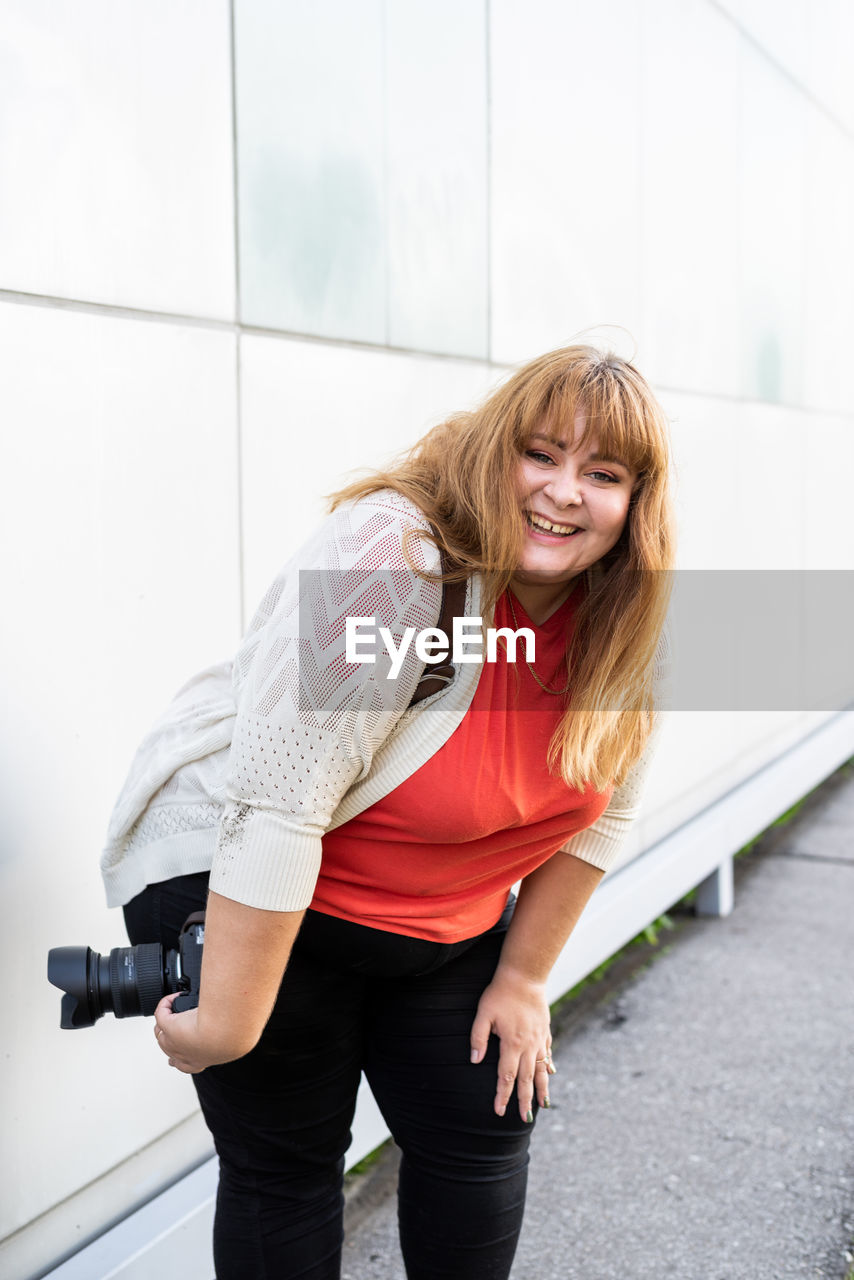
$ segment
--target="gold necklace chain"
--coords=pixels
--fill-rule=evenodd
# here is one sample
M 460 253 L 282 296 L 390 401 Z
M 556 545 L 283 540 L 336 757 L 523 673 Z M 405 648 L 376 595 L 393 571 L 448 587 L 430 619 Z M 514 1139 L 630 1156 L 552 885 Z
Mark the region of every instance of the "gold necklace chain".
M 541 679 L 528 659 L 526 651 L 525 663 L 532 676 L 538 685 L 547 693 L 554 696 L 560 696 L 566 693 L 571 685 L 569 677 L 563 689 L 557 690 L 551 688 Z M 512 592 L 508 586 L 506 593 L 511 613 L 513 620 L 515 629 L 519 631 L 519 625 L 514 606 Z M 507 651 L 505 643 L 505 651 Z

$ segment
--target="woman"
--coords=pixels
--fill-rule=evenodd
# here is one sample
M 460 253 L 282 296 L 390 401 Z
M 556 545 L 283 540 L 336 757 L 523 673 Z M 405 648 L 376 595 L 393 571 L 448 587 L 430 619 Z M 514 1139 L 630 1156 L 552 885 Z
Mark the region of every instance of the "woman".
M 398 466 L 336 494 L 329 518 L 281 572 L 253 621 L 233 664 L 211 669 L 186 686 L 141 749 L 114 815 L 103 864 L 110 902 L 124 904 L 130 940 L 174 942 L 185 915 L 207 905 L 200 1007 L 173 1014 L 169 996 L 157 1006 L 155 1036 L 171 1065 L 192 1075 L 222 1166 L 214 1242 L 218 1278 L 339 1276 L 343 1163 L 360 1075 L 364 1071 L 402 1154 L 399 1195 L 401 1238 L 408 1278 L 508 1276 L 521 1224 L 529 1138 L 537 1107 L 547 1107 L 552 1064 L 546 977 L 635 814 L 653 719 L 654 677 L 672 559 L 664 417 L 645 381 L 629 363 L 580 345 L 551 353 L 524 367 L 478 409 L 434 428 Z M 426 666 L 404 634 L 437 627 L 445 580 L 465 583 L 464 617 L 534 634 L 535 650 L 512 655 L 508 633 L 491 662 L 455 660 L 452 680 L 433 679 L 431 696 L 413 702 Z M 399 668 L 378 647 L 372 661 L 347 661 L 347 619 L 375 619 Z

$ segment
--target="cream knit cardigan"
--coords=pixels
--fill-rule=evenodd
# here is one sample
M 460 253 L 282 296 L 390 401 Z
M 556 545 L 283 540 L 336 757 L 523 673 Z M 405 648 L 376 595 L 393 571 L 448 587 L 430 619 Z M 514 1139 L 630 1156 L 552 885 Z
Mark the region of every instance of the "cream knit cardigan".
M 349 616 L 373 617 L 399 641 L 405 627 L 435 627 L 440 611 L 441 587 L 414 574 L 402 554 L 405 531 L 430 529 L 422 513 L 400 494 L 388 490 L 337 509 L 281 571 L 255 615 L 234 660 L 206 669 L 184 686 L 140 746 L 113 813 L 101 865 L 109 906 L 125 904 L 148 884 L 210 868 L 212 890 L 249 906 L 284 911 L 308 906 L 320 868 L 322 835 L 362 812 L 415 772 L 447 741 L 469 708 L 482 667 L 479 663 L 459 664 L 451 686 L 409 707 L 422 667 L 412 647 L 396 680 L 388 678 L 389 658 L 378 649 L 375 664 L 345 663 L 344 619 Z M 596 823 L 567 842 L 565 850 L 603 869 L 612 865 L 637 810 L 648 752 Z M 410 538 L 410 556 L 419 569 L 438 570 L 438 554 L 430 542 Z M 467 586 L 466 617 L 480 615 L 480 581 L 475 575 Z

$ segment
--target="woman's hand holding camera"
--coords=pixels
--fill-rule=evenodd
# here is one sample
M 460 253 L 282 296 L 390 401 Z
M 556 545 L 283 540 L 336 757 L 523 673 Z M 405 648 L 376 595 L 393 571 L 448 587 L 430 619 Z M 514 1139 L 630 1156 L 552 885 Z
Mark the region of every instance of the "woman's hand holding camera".
M 204 1070 L 209 1066 L 232 1060 L 242 1055 L 240 1051 L 229 1054 L 225 1045 L 216 1046 L 214 1042 L 205 1037 L 199 1025 L 199 1008 L 176 1013 L 172 1011 L 172 1004 L 178 993 L 174 993 L 164 997 L 156 1007 L 154 1033 L 159 1047 L 168 1059 L 169 1065 L 184 1073 L 195 1074 Z
M 155 1036 L 170 1065 L 183 1072 L 195 1075 L 211 1066 L 233 1061 L 247 1054 L 258 1041 L 272 1009 L 294 938 L 302 921 L 304 911 L 278 912 L 255 909 L 210 892 L 206 904 L 205 935 L 198 1008 L 175 1013 L 171 1010 L 175 994 L 164 997 L 155 1009 Z

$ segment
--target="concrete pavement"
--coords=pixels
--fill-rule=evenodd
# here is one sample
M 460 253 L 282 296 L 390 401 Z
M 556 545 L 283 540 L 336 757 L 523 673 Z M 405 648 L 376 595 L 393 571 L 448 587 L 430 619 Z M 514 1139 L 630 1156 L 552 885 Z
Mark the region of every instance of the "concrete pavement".
M 563 1007 L 558 1015 L 551 1111 L 540 1114 L 534 1134 L 527 1215 L 512 1280 L 842 1280 L 854 1266 L 854 846 L 854 768 L 850 764 L 822 786 L 786 825 L 773 828 L 751 852 L 737 860 L 735 911 L 726 920 L 701 920 L 683 912 L 639 973 L 637 951 L 624 956 L 615 971 Z M 358 1185 L 348 1209 L 350 1224 L 343 1271 L 345 1280 L 405 1280 L 396 1239 L 392 1155 Z

